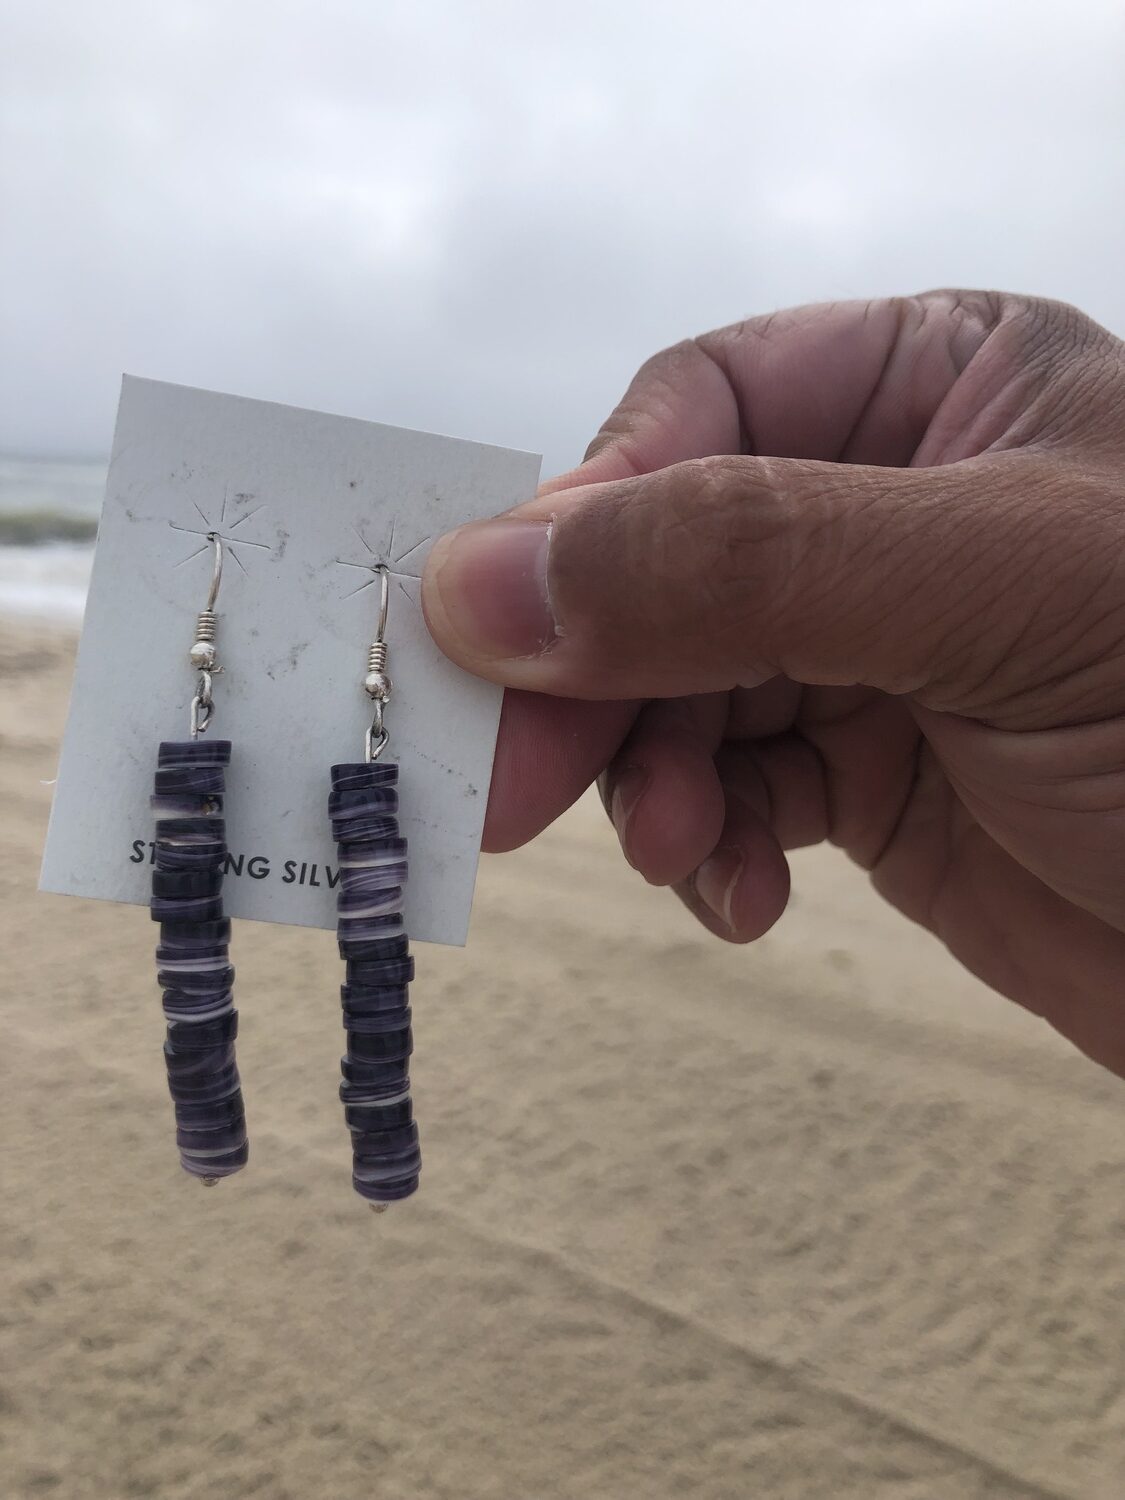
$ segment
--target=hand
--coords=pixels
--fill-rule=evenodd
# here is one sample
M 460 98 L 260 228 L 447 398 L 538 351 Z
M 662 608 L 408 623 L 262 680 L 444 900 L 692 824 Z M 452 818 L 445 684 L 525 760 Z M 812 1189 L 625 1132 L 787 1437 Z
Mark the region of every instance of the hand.
M 733 326 L 669 349 L 644 366 L 578 468 L 505 517 L 461 528 L 435 545 L 424 577 L 424 610 L 438 645 L 466 669 L 509 688 L 488 817 L 487 846 L 509 849 L 537 834 L 597 776 L 628 860 L 651 882 L 671 885 L 708 929 L 735 942 L 757 938 L 782 914 L 790 888 L 784 850 L 828 839 L 844 848 L 896 907 L 937 934 L 960 961 L 995 988 L 1041 1014 L 1091 1056 L 1125 1075 L 1125 348 L 1071 307 L 999 294 L 938 291 L 915 298 L 803 308 Z

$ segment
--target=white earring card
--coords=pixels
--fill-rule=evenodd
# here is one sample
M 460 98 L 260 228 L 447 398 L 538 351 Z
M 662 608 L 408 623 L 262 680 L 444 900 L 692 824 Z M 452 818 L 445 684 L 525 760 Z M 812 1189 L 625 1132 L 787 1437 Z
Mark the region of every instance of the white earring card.
M 532 454 L 157 382 L 125 377 L 41 876 L 42 890 L 137 904 L 149 902 L 153 817 L 149 805 L 158 741 L 186 739 L 198 675 L 188 662 L 198 613 L 205 605 L 214 560 L 208 532 L 223 538 L 224 563 L 217 605 L 219 674 L 214 677 L 214 717 L 205 737 L 232 741 L 225 811 L 229 857 L 222 895 L 229 916 L 334 929 L 337 870 L 327 808 L 331 764 L 362 761 L 372 707 L 362 685 L 379 612 L 379 563 L 390 569 L 387 670 L 395 686 L 384 716 L 390 740 L 382 758 L 399 763 L 400 823 L 411 861 L 403 916 L 416 939 L 460 945 L 466 938 L 502 696 L 500 690 L 464 674 L 436 650 L 421 614 L 419 576 L 433 538 L 458 524 L 498 513 L 534 494 L 541 461 Z

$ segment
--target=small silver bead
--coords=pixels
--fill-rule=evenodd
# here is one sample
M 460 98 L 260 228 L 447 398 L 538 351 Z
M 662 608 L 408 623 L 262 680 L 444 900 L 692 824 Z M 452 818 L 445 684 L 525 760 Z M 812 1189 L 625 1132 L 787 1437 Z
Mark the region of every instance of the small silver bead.
M 392 691 L 392 681 L 384 671 L 369 671 L 364 680 L 364 688 L 369 697 L 385 702 L 389 699 Z
M 191 665 L 198 669 L 209 669 L 213 667 L 217 656 L 217 649 L 215 643 L 210 641 L 197 640 L 191 648 L 190 655 Z

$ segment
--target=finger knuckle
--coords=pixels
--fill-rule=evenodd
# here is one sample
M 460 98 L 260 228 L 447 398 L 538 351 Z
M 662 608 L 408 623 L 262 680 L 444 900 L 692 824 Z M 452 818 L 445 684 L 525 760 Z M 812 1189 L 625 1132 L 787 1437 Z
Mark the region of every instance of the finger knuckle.
M 786 488 L 777 482 L 768 461 L 717 455 L 685 462 L 668 471 L 663 496 L 654 496 L 661 513 L 653 516 L 652 536 L 660 552 L 660 568 L 666 576 L 686 574 L 692 578 L 700 613 L 722 617 L 724 624 L 736 630 L 744 625 L 763 599 L 765 574 L 785 573 L 787 550 L 795 546 L 794 507 Z
M 1064 301 L 1026 294 L 980 290 L 962 291 L 952 293 L 954 315 L 977 326 L 986 335 L 1005 329 L 1019 338 L 1029 356 L 1037 354 L 1048 358 L 1102 347 L 1111 340 L 1108 332 L 1077 307 Z
M 727 560 L 780 536 L 792 521 L 792 507 L 786 487 L 777 482 L 770 460 L 718 455 L 684 462 L 669 471 L 671 482 L 668 501 L 677 534 L 698 536 Z
M 690 386 L 692 377 L 698 368 L 707 358 L 698 339 L 689 337 L 658 352 L 643 363 L 631 383 L 622 406 L 627 407 L 635 393 L 643 393 L 643 404 L 646 412 L 651 412 L 654 403 L 659 403 L 662 392 L 671 395 Z
M 582 462 L 587 463 L 608 449 L 614 451 L 636 475 L 649 468 L 638 436 L 654 424 L 671 417 L 684 392 L 692 389 L 701 366 L 711 367 L 716 363 L 698 339 L 688 338 L 668 347 L 652 356 L 641 365 L 622 399 L 586 449 Z

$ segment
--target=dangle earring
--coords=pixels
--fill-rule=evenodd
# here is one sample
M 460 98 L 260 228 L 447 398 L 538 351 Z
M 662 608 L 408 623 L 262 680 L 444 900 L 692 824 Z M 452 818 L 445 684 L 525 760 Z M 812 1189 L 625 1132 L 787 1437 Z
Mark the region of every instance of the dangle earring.
M 407 846 L 398 829 L 397 764 L 379 762 L 389 738 L 383 716 L 393 686 L 386 673 L 389 570 L 379 565 L 380 601 L 378 625 L 369 653 L 364 688 L 374 705 L 374 719 L 366 734 L 365 761 L 332 766 L 329 813 L 339 856 L 338 949 L 346 964 L 346 981 L 341 988 L 346 1044 L 340 1093 L 353 1142 L 353 1187 L 377 1212 L 416 1191 L 421 1163 L 417 1127 L 413 1122 L 408 1070 L 412 1044 L 407 988 L 414 974 L 401 912 L 403 888 L 407 874 Z
M 223 669 L 217 664 L 215 605 L 222 575 L 223 551 L 220 536 L 211 532 L 206 537 L 213 550 L 213 574 L 205 608 L 199 615 L 190 660 L 199 677 L 190 712 L 190 740 L 160 743 L 152 804 L 156 817 L 151 916 L 161 924 L 156 959 L 167 1029 L 164 1051 L 177 1128 L 181 1166 L 208 1186 L 241 1169 L 248 1160 L 246 1125 L 234 1050 L 237 1022 L 232 990 L 234 971 L 229 962 L 230 919 L 224 918 L 221 889 L 227 852 L 223 815 L 224 769 L 230 761 L 230 740 L 201 741 L 213 717 L 212 678 Z

